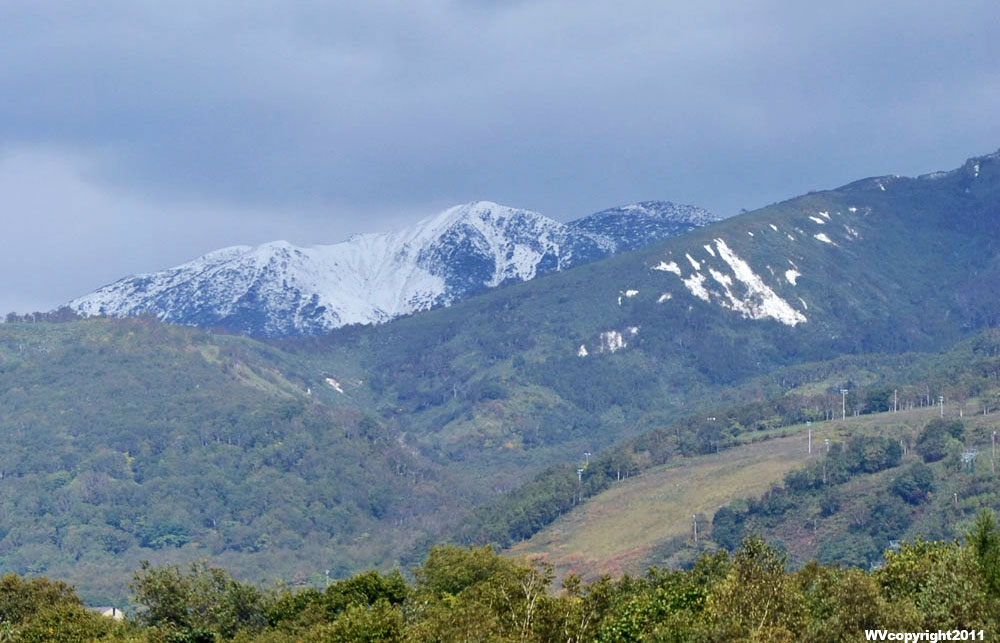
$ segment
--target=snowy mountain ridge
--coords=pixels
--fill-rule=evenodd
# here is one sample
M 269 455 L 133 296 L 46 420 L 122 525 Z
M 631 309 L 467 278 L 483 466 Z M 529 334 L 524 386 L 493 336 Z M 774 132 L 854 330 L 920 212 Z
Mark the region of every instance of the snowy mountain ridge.
M 406 228 L 389 232 L 356 234 L 344 242 L 300 248 L 282 240 L 257 246 L 235 246 L 216 250 L 172 269 L 127 277 L 70 302 L 69 306 L 82 314 L 120 317 L 151 314 L 166 322 L 197 326 L 218 326 L 253 335 L 275 337 L 315 333 L 350 324 L 380 323 L 399 316 L 454 302 L 458 298 L 502 284 L 531 279 L 540 274 L 561 270 L 694 229 L 716 219 L 702 209 L 654 201 L 604 211 L 565 225 L 537 213 L 482 201 L 452 207 Z
M 645 246 L 655 240 L 677 236 L 720 220 L 717 216 L 699 207 L 662 201 L 645 201 L 607 209 L 569 223 L 569 226 L 594 238 L 611 252 L 620 252 Z

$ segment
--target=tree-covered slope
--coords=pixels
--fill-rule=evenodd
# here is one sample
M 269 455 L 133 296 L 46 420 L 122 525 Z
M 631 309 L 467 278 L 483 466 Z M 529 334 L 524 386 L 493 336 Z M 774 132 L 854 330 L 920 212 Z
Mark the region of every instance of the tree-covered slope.
M 939 355 L 856 358 L 779 370 L 768 377 L 794 384 L 786 392 L 763 403 L 725 407 L 648 432 L 592 458 L 578 483 L 571 467 L 550 471 L 491 509 L 477 512 L 461 532 L 463 542 L 498 542 L 517 554 L 540 556 L 554 565 L 558 573 L 638 573 L 651 564 L 680 565 L 715 547 L 736 548 L 745 535 L 760 535 L 789 553 L 790 562 L 801 565 L 817 556 L 822 562 L 866 567 L 879 561 L 891 541 L 955 537 L 967 530 L 978 510 L 1000 508 L 990 434 L 1000 429 L 1000 334 L 988 330 Z M 962 455 L 976 452 L 975 462 L 964 463 Z M 693 538 L 696 521 L 701 540 Z
M 390 560 L 413 539 L 421 518 L 442 505 L 443 488 L 436 474 L 395 442 L 376 419 L 320 399 L 330 385 L 279 350 L 239 337 L 218 335 L 141 320 L 90 320 L 63 324 L 5 324 L 0 327 L 0 488 L 3 506 L 0 524 L 0 567 L 6 571 L 56 574 L 77 584 L 88 600 L 109 600 L 120 592 L 123 577 L 143 559 L 158 561 L 210 558 L 255 579 L 330 573 L 340 575 L 378 560 Z

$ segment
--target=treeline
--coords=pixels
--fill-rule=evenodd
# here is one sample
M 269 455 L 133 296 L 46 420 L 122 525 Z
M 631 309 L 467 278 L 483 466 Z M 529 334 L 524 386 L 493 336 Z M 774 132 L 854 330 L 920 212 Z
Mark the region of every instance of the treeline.
M 30 313 L 21 314 L 14 312 L 7 313 L 4 319 L 8 323 L 35 323 L 42 322 L 59 323 L 75 321 L 83 318 L 76 311 L 67 306 L 63 306 L 55 310 L 46 312 L 35 311 Z
M 147 643 L 410 641 L 572 642 L 669 641 L 864 641 L 866 630 L 912 631 L 975 630 L 975 640 L 992 640 L 1000 631 L 1000 535 L 993 514 L 983 511 L 963 543 L 916 541 L 886 553 L 885 565 L 873 572 L 824 566 L 814 562 L 795 572 L 786 572 L 784 556 L 758 539 L 748 537 L 731 555 L 724 551 L 704 555 L 688 570 L 650 569 L 644 577 L 602 578 L 589 584 L 570 574 L 556 591 L 551 569 L 543 563 L 500 557 L 490 548 L 434 547 L 409 582 L 398 571 L 387 575 L 371 571 L 315 589 L 274 588 L 265 590 L 233 579 L 222 570 L 197 564 L 183 570 L 175 566 L 139 569 L 131 586 L 137 606 L 132 618 L 119 622 L 85 609 L 70 587 L 62 583 L 7 575 L 0 580 L 0 638 L 28 642 L 94 641 Z
M 722 548 L 735 550 L 747 533 L 757 533 L 774 526 L 787 514 L 807 503 L 818 503 L 821 517 L 829 517 L 840 509 L 841 486 L 859 475 L 875 473 L 900 466 L 903 449 L 897 439 L 871 436 L 859 436 L 851 439 L 845 444 L 830 443 L 829 451 L 803 468 L 794 470 L 785 475 L 783 485 L 775 487 L 761 497 L 732 503 L 717 510 L 713 518 L 711 539 Z M 887 496 L 879 498 L 879 508 L 857 524 L 875 540 L 888 544 L 890 539 L 898 538 L 908 525 L 909 516 L 898 497 Z M 933 483 L 933 473 L 918 463 L 897 478 L 900 495 L 908 502 L 920 502 Z M 871 560 L 841 560 L 836 560 L 867 567 Z

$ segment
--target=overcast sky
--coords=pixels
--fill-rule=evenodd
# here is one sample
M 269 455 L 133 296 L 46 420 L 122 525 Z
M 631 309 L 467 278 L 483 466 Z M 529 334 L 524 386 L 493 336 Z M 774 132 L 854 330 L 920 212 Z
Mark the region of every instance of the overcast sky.
M 326 2 L 9 0 L 0 5 L 0 311 L 45 310 L 127 274 L 169 267 L 219 247 L 284 239 L 303 245 L 339 241 L 353 232 L 385 230 L 418 220 L 454 203 L 483 199 L 531 209 L 564 221 L 618 204 L 655 198 L 695 204 L 725 215 L 875 174 L 912 175 L 959 166 L 966 158 L 1000 148 L 1000 4 L 996 0 L 943 2 L 663 1 L 391 1 Z

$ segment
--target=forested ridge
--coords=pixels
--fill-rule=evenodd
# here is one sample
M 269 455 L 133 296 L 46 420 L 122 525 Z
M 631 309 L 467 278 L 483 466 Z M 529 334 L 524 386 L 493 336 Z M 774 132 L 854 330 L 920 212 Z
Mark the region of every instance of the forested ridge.
M 0 329 L 0 427 L 6 443 L 0 455 L 0 488 L 3 494 L 0 528 L 0 566 L 19 573 L 56 575 L 82 587 L 89 602 L 112 603 L 123 599 L 123 583 L 144 558 L 160 563 L 207 558 L 254 579 L 321 577 L 326 568 L 339 578 L 366 566 L 373 558 L 393 558 L 392 550 L 413 537 L 414 530 L 401 526 L 400 504 L 413 514 L 441 505 L 439 475 L 390 438 L 381 422 L 357 409 L 321 402 L 323 378 L 275 348 L 237 336 L 221 335 L 162 324 L 153 320 L 87 320 L 61 324 L 13 324 Z M 377 542 L 357 536 L 380 528 L 384 537 Z

